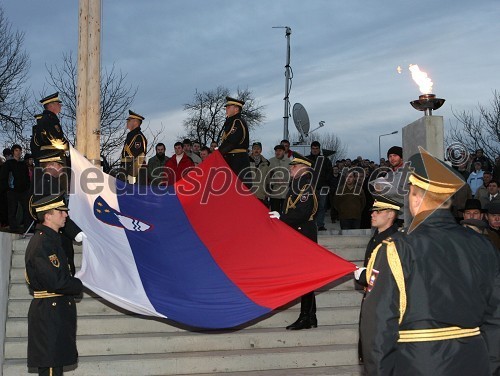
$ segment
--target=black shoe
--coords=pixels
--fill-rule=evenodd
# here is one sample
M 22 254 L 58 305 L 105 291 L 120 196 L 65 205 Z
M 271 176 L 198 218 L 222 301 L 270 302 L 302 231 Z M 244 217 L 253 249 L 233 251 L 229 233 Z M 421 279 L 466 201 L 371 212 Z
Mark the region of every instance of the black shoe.
M 317 326 L 317 320 L 315 315 L 311 317 L 311 316 L 307 315 L 303 316 L 301 314 L 297 320 L 297 321 L 290 325 L 285 328 L 288 330 L 300 330 L 305 329 L 316 328 Z
M 318 228 L 318 231 L 327 231 L 327 229 L 323 226 L 322 226 Z
M 316 314 L 311 314 L 310 317 L 311 327 L 313 328 L 317 328 L 318 324 L 318 323 L 317 319 Z

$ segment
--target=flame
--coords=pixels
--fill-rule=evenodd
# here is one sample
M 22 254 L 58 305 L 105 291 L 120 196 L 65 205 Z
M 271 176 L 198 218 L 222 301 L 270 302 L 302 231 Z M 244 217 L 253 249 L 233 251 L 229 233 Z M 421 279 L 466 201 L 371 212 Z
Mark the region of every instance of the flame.
M 432 93 L 433 82 L 432 81 L 425 72 L 421 71 L 417 64 L 410 64 L 409 69 L 411 72 L 413 80 L 417 83 L 422 94 L 428 94 Z

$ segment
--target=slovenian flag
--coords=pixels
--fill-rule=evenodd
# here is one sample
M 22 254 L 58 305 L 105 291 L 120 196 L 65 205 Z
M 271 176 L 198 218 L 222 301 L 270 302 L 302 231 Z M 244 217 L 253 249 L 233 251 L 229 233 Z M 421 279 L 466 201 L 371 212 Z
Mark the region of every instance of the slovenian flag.
M 254 319 L 355 270 L 355 266 L 311 241 L 277 219 L 269 218 L 268 209 L 257 200 L 230 170 L 220 153 L 216 152 L 174 185 L 165 190 L 126 184 L 94 167 L 75 149 L 71 148 L 72 177 L 71 181 L 70 216 L 82 229 L 86 236 L 84 240 L 82 266 L 77 275 L 86 287 L 112 303 L 135 313 L 166 318 L 197 328 L 230 328 Z

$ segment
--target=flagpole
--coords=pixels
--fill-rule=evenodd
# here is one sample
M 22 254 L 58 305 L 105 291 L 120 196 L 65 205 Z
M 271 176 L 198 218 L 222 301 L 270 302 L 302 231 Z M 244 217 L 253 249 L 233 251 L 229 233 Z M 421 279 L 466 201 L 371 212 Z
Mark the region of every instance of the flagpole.
M 88 139 L 87 150 L 87 157 L 91 163 L 97 166 L 101 165 L 100 158 L 100 48 L 101 26 L 101 0 L 90 0 L 89 5 L 88 34 L 88 68 L 87 105 L 87 135 Z
M 77 90 L 76 125 L 76 149 L 83 155 L 87 155 L 87 120 L 86 116 L 87 102 L 87 65 L 88 57 L 87 53 L 88 49 L 88 24 L 89 0 L 79 0 L 79 9 L 78 62 Z

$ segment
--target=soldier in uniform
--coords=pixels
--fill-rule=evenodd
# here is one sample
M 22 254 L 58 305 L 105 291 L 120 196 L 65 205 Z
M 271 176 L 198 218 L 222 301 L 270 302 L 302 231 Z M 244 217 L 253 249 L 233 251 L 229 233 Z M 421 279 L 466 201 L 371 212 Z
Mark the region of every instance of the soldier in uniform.
M 30 141 L 30 150 L 36 165 L 37 161 L 36 158 L 38 157 L 40 150 L 40 143 L 37 138 L 36 134 L 39 121 L 43 118 L 43 114 L 37 114 L 33 116 L 35 117 L 36 123 L 32 128 L 32 135 Z
M 281 214 L 274 211 L 269 213 L 271 218 L 281 218 L 282 221 L 316 243 L 317 241 L 317 228 L 314 218 L 318 205 L 314 187 L 312 185 L 313 174 L 312 171 L 312 161 L 301 155 L 293 151 L 293 158 L 290 164 L 290 174 L 292 178 L 285 201 L 284 209 Z M 317 328 L 316 305 L 314 290 L 301 297 L 301 312 L 298 319 L 292 324 L 286 327 L 287 330 L 296 330 Z
M 147 150 L 147 141 L 140 128 L 144 117 L 130 110 L 127 120 L 127 129 L 129 129 L 121 155 L 121 167 L 124 169 L 127 176 L 126 180 L 131 184 L 139 183 L 145 185 L 147 178 L 142 176 L 143 173 L 147 174 L 147 169 L 142 171 L 145 164 L 145 158 Z
M 449 209 L 451 202 L 450 197 L 465 183 L 452 169 L 423 150 L 409 159 L 413 171 L 410 175 L 409 208 L 414 218 L 407 232 L 398 232 L 375 249 L 368 263 L 366 277 L 369 286 L 362 306 L 361 321 L 361 336 L 365 369 L 368 375 L 498 375 L 500 371 L 500 254 L 485 237 L 456 223 Z
M 40 222 L 37 226 L 36 230 L 27 247 L 25 256 L 26 272 L 26 280 L 34 298 L 31 303 L 28 314 L 28 367 L 37 367 L 40 375 L 62 375 L 64 366 L 76 364 L 78 356 L 76 345 L 76 309 L 74 296 L 82 293 L 82 282 L 78 279 L 71 276 L 62 246 L 59 231 L 65 224 L 68 209 L 64 202 L 62 194 L 47 196 L 31 204 L 30 210 L 37 216 Z
M 366 281 L 366 267 L 373 251 L 377 247 L 386 239 L 398 231 L 397 220 L 402 208 L 403 204 L 381 195 L 375 195 L 375 201 L 370 209 L 371 213 L 371 226 L 375 228 L 375 231 L 366 248 L 363 267 L 358 269 L 354 273 L 356 290 L 364 290 L 368 287 L 368 283 Z M 358 341 L 358 354 L 360 363 L 363 363 L 363 356 L 361 344 L 361 341 Z
M 32 186 L 33 190 L 31 194 L 30 202 L 34 202 L 39 200 L 44 197 L 56 194 L 63 191 L 60 178 L 64 171 L 63 161 L 61 156 L 62 152 L 58 150 L 42 150 L 39 155 L 38 164 L 42 167 L 35 169 L 34 181 Z M 66 217 L 65 226 L 60 229 L 61 239 L 61 243 L 66 255 L 70 270 L 72 276 L 76 271 L 74 261 L 74 253 L 73 240 L 80 242 L 84 239 L 82 231 L 76 223 L 69 217 Z M 36 222 L 37 218 L 32 212 L 32 217 Z
M 34 158 L 37 159 L 39 151 L 44 150 L 54 150 L 54 149 L 66 151 L 69 146 L 68 142 L 63 132 L 58 116 L 62 108 L 62 103 L 59 97 L 59 93 L 57 92 L 40 100 L 40 102 L 43 106 L 44 110 L 40 119 L 37 119 L 37 123 L 32 137 L 35 148 L 32 152 Z
M 218 149 L 231 169 L 247 186 L 251 187 L 251 182 L 249 177 L 245 177 L 250 168 L 250 163 L 248 155 L 249 139 L 248 127 L 241 115 L 242 108 L 245 102 L 231 97 L 226 97 L 226 119 L 223 128 L 221 143 Z
M 374 249 L 382 243 L 382 241 L 389 237 L 398 231 L 397 218 L 401 211 L 403 204 L 384 196 L 379 195 L 375 195 L 375 200 L 371 209 L 371 225 L 376 229 L 366 248 L 363 268 L 360 268 L 354 272 L 356 283 L 366 288 L 368 285 L 366 281 L 366 267 Z

